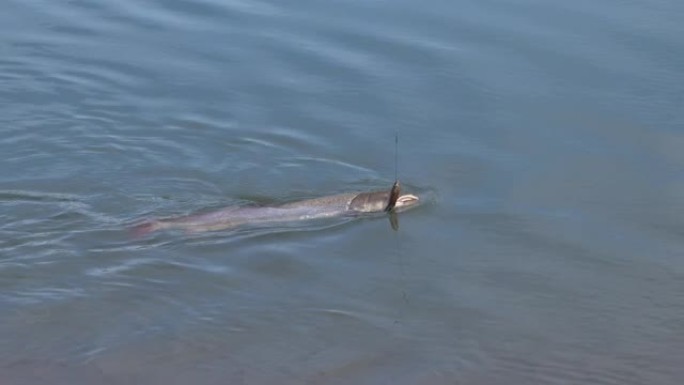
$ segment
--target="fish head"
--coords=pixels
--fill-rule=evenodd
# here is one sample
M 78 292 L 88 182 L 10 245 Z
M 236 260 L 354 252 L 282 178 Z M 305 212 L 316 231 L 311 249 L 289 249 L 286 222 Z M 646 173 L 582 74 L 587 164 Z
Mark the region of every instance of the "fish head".
M 394 207 L 394 210 L 398 211 L 402 211 L 407 209 L 418 204 L 420 200 L 418 196 L 411 194 L 405 194 L 398 197 Z
M 350 203 L 349 208 L 353 211 L 363 213 L 377 213 L 385 211 L 390 194 L 390 191 L 375 191 L 377 192 L 362 193 L 358 194 Z M 402 211 L 414 206 L 419 202 L 419 198 L 417 196 L 410 194 L 405 194 L 398 197 L 393 209 L 395 211 Z

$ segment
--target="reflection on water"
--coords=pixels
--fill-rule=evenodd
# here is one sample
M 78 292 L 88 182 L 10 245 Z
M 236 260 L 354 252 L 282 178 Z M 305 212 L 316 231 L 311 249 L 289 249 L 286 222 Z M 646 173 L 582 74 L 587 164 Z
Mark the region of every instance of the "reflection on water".
M 532 2 L 348 2 L 287 4 L 265 1 L 62 2 L 9 0 L 0 13 L 0 307 L 0 382 L 10 384 L 351 383 L 355 384 L 550 383 L 673 384 L 682 378 L 684 295 L 681 255 L 684 223 L 684 135 L 681 131 L 682 3 L 673 1 L 548 3 Z M 399 174 L 402 183 L 430 196 L 426 205 L 399 215 L 400 229 L 395 233 L 384 217 L 306 227 L 293 226 L 200 234 L 164 233 L 141 239 L 131 238 L 128 227 L 144 218 L 181 215 L 250 202 L 265 205 L 338 193 L 386 188 L 394 181 L 394 133 L 400 133 Z

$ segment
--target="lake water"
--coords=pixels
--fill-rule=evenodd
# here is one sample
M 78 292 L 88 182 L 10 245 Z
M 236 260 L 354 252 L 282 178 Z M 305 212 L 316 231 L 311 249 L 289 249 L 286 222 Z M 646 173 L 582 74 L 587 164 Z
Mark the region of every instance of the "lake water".
M 684 374 L 684 2 L 677 0 L 588 1 L 490 0 L 362 1 L 188 0 L 5 0 L 0 17 L 0 384 L 679 384 Z M 388 188 L 395 178 L 394 135 L 399 134 L 398 173 L 406 191 L 419 192 L 427 203 L 400 215 L 396 233 L 385 217 L 200 234 L 161 232 L 136 240 L 127 229 L 144 218 L 179 215 L 238 204 L 271 204 L 344 192 Z

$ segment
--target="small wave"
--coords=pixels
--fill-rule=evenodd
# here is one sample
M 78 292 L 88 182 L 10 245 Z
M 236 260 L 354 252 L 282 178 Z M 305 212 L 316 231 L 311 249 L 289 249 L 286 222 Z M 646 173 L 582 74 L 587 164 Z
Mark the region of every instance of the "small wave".
M 48 203 L 63 202 L 80 202 L 80 198 L 77 194 L 57 193 L 43 192 L 39 191 L 17 190 L 0 190 L 0 202 L 44 202 Z

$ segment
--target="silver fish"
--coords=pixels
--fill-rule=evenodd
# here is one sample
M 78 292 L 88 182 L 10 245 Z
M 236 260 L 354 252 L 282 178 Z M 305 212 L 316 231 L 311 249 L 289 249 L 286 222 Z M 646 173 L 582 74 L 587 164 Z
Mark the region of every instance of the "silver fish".
M 399 195 L 398 181 L 391 190 L 341 194 L 287 203 L 281 205 L 260 207 L 248 206 L 234 206 L 211 212 L 174 218 L 158 219 L 147 221 L 134 227 L 132 232 L 137 236 L 142 236 L 158 230 L 171 229 L 177 229 L 189 232 L 199 232 L 232 229 L 247 226 L 264 225 L 347 216 L 352 216 L 389 211 L 388 206 L 393 212 L 403 211 L 417 205 L 420 200 L 416 195 L 409 194 Z

